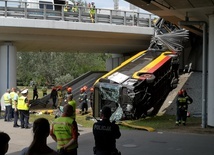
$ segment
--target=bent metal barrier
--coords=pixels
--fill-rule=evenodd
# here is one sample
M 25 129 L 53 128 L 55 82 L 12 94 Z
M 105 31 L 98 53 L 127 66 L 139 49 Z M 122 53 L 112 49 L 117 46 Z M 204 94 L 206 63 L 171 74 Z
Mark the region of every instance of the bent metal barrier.
M 77 11 L 75 12 L 74 12 L 70 10 L 68 11 L 64 11 L 65 5 L 55 4 L 43 2 L 36 3 L 34 2 L 24 2 L 21 0 L 0 0 L 0 16 L 6 17 L 23 18 L 32 19 L 55 20 L 61 20 L 65 21 L 78 22 L 91 23 L 92 21 L 90 17 L 89 10 L 89 8 L 85 7 L 78 7 Z M 153 18 L 154 20 L 154 15 L 145 13 L 142 13 L 130 11 L 115 10 L 105 9 L 96 8 L 95 14 L 94 17 L 94 22 L 97 23 L 105 23 L 119 25 L 135 26 L 144 27 L 151 27 L 153 26 L 152 21 Z

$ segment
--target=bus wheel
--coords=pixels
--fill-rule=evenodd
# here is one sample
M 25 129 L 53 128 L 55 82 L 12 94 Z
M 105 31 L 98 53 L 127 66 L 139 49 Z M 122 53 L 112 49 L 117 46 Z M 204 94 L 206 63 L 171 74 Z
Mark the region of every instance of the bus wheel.
M 146 79 L 147 83 L 153 83 L 155 79 L 155 76 L 152 74 L 143 74 L 139 76 L 142 77 L 140 78 Z

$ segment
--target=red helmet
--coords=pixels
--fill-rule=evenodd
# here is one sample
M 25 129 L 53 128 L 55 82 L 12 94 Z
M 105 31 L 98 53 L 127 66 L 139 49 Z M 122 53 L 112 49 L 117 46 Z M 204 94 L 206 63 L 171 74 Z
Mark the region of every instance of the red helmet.
M 70 88 L 69 86 L 67 89 L 67 92 L 71 92 L 72 90 L 71 86 Z
M 186 95 L 187 93 L 185 89 L 182 89 L 183 94 Z
M 83 88 L 85 92 L 87 90 L 87 86 L 85 86 Z
M 183 91 L 181 90 L 179 90 L 178 95 L 183 95 Z

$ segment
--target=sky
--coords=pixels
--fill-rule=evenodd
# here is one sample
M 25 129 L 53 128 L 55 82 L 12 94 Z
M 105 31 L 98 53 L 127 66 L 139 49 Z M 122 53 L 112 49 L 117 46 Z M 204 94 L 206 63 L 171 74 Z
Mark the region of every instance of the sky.
M 87 3 L 94 2 L 97 9 L 98 8 L 103 8 L 110 9 L 114 9 L 114 1 L 112 0 L 85 0 Z M 130 3 L 129 3 L 124 0 L 119 0 L 119 10 L 130 10 L 129 7 L 130 7 Z M 144 10 L 140 9 L 140 12 L 143 12 L 150 13 Z

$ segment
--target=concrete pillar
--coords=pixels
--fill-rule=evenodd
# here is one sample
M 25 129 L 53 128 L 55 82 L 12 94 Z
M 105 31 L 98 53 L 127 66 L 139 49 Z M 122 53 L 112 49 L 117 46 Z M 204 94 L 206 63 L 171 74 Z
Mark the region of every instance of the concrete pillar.
M 110 71 L 120 65 L 124 60 L 124 58 L 122 54 L 112 54 L 112 57 L 108 59 L 107 58 L 106 65 L 106 70 L 109 71 Z
M 16 87 L 16 73 L 17 75 L 16 69 L 17 65 L 16 64 L 16 50 L 15 46 L 13 46 L 11 42 L 6 42 L 6 43 L 0 46 L 0 98 L 3 95 L 6 90 L 7 89 L 11 89 L 12 87 Z
M 213 70 L 214 62 L 214 43 L 213 45 L 214 39 L 214 15 L 210 15 L 209 18 L 209 39 L 208 59 L 208 86 L 207 105 L 207 125 L 210 126 L 214 126 L 214 93 L 213 95 L 214 89 L 214 68 Z

